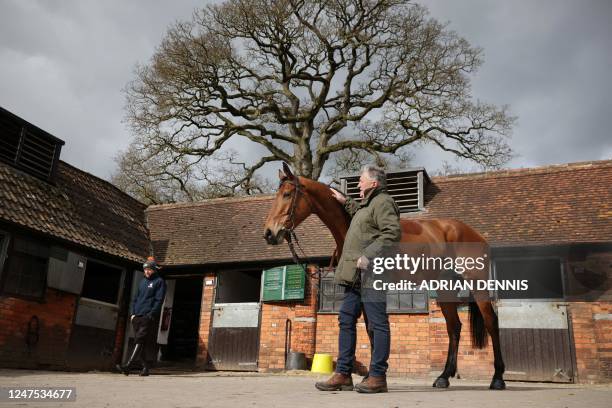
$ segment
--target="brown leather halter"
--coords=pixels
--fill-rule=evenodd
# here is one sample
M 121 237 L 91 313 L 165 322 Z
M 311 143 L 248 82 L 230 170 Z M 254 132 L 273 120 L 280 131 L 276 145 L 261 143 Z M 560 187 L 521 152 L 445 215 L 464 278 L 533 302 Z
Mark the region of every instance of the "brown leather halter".
M 302 253 L 305 258 L 309 258 L 301 246 L 295 230 L 295 212 L 297 207 L 298 195 L 303 193 L 298 177 L 294 177 L 294 181 L 290 179 L 286 179 L 280 182 L 279 189 L 283 184 L 288 183 L 294 186 L 294 192 L 288 216 L 288 221 L 290 222 L 290 226 L 285 225 L 285 228 L 288 232 L 286 239 L 294 262 L 302 267 L 307 274 L 308 273 L 301 262 L 294 245 L 294 242 Z M 337 248 L 335 248 L 331 258 L 329 268 L 331 268 L 337 255 Z M 312 210 L 312 204 L 306 195 L 304 193 L 304 196 Z
M 304 256 L 307 257 L 304 250 L 300 245 L 297 235 L 295 232 L 296 225 L 295 224 L 295 212 L 297 207 L 298 197 L 301 192 L 302 194 L 301 186 L 297 177 L 292 180 L 288 179 L 283 180 L 279 185 L 279 190 L 283 184 L 288 183 L 294 185 L 294 192 L 289 212 L 287 221 L 290 225 L 285 224 L 284 226 L 288 233 L 286 237 L 286 240 L 295 263 L 303 267 L 303 263 L 301 262 L 294 245 L 294 241 Z

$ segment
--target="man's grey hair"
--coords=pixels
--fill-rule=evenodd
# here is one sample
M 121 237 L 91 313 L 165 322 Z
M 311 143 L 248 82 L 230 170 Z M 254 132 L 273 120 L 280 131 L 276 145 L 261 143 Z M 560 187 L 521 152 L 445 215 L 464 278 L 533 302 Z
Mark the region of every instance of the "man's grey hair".
M 374 165 L 366 165 L 361 169 L 361 174 L 366 173 L 369 179 L 377 182 L 380 187 L 386 188 L 387 185 L 385 171 L 381 168 Z

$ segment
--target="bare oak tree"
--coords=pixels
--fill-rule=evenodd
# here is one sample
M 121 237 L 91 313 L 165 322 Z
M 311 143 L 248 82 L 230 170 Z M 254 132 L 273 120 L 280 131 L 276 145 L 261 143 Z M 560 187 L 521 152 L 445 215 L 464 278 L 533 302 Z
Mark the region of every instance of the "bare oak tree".
M 146 157 L 155 159 L 170 179 L 183 179 L 185 167 L 191 168 L 194 180 L 208 176 L 199 167 L 202 159 L 218 160 L 229 144 L 244 143 L 260 147 L 247 164 L 243 163 L 233 191 L 248 192 L 257 171 L 270 162 L 286 161 L 301 175 L 316 179 L 322 176 L 326 162 L 332 170 L 344 161 L 365 157 L 386 160 L 395 156 L 401 163 L 411 143 L 432 143 L 444 150 L 487 167 L 497 167 L 508 161 L 512 153 L 506 142 L 513 120 L 505 108 L 475 101 L 471 96 L 469 76 L 482 64 L 481 51 L 431 17 L 425 8 L 402 0 L 229 0 L 195 12 L 192 20 L 171 26 L 149 64 L 137 66 L 135 79 L 127 87 L 127 119 L 137 137 L 133 145 Z

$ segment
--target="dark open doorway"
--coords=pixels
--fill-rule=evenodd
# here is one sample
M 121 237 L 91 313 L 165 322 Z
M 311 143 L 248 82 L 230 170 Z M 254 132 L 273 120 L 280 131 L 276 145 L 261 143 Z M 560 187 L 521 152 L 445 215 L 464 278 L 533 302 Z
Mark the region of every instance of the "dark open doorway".
M 162 360 L 174 363 L 194 363 L 197 354 L 199 339 L 199 334 L 200 312 L 202 297 L 202 288 L 203 284 L 202 277 L 176 278 L 174 298 L 172 309 L 172 315 L 170 329 L 168 336 L 168 344 L 162 348 Z

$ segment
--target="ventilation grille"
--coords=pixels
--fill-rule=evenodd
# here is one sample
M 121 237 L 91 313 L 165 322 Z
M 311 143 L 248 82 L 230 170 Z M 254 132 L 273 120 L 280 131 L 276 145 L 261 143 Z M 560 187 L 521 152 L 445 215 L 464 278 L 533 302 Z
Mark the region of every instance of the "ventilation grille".
M 386 176 L 387 182 L 387 191 L 397 204 L 401 213 L 419 211 L 423 209 L 424 186 L 429 182 L 429 178 L 423 168 L 409 170 L 388 172 Z M 359 179 L 359 175 L 345 177 L 342 179 L 343 189 L 346 195 L 359 201 L 359 190 L 358 185 Z
M 16 163 L 16 161 L 19 144 L 21 137 L 22 125 L 11 118 L 4 115 L 0 115 L 0 160 L 11 164 Z
M 45 181 L 51 181 L 61 149 L 64 142 L 50 135 L 0 107 L 0 160 Z

